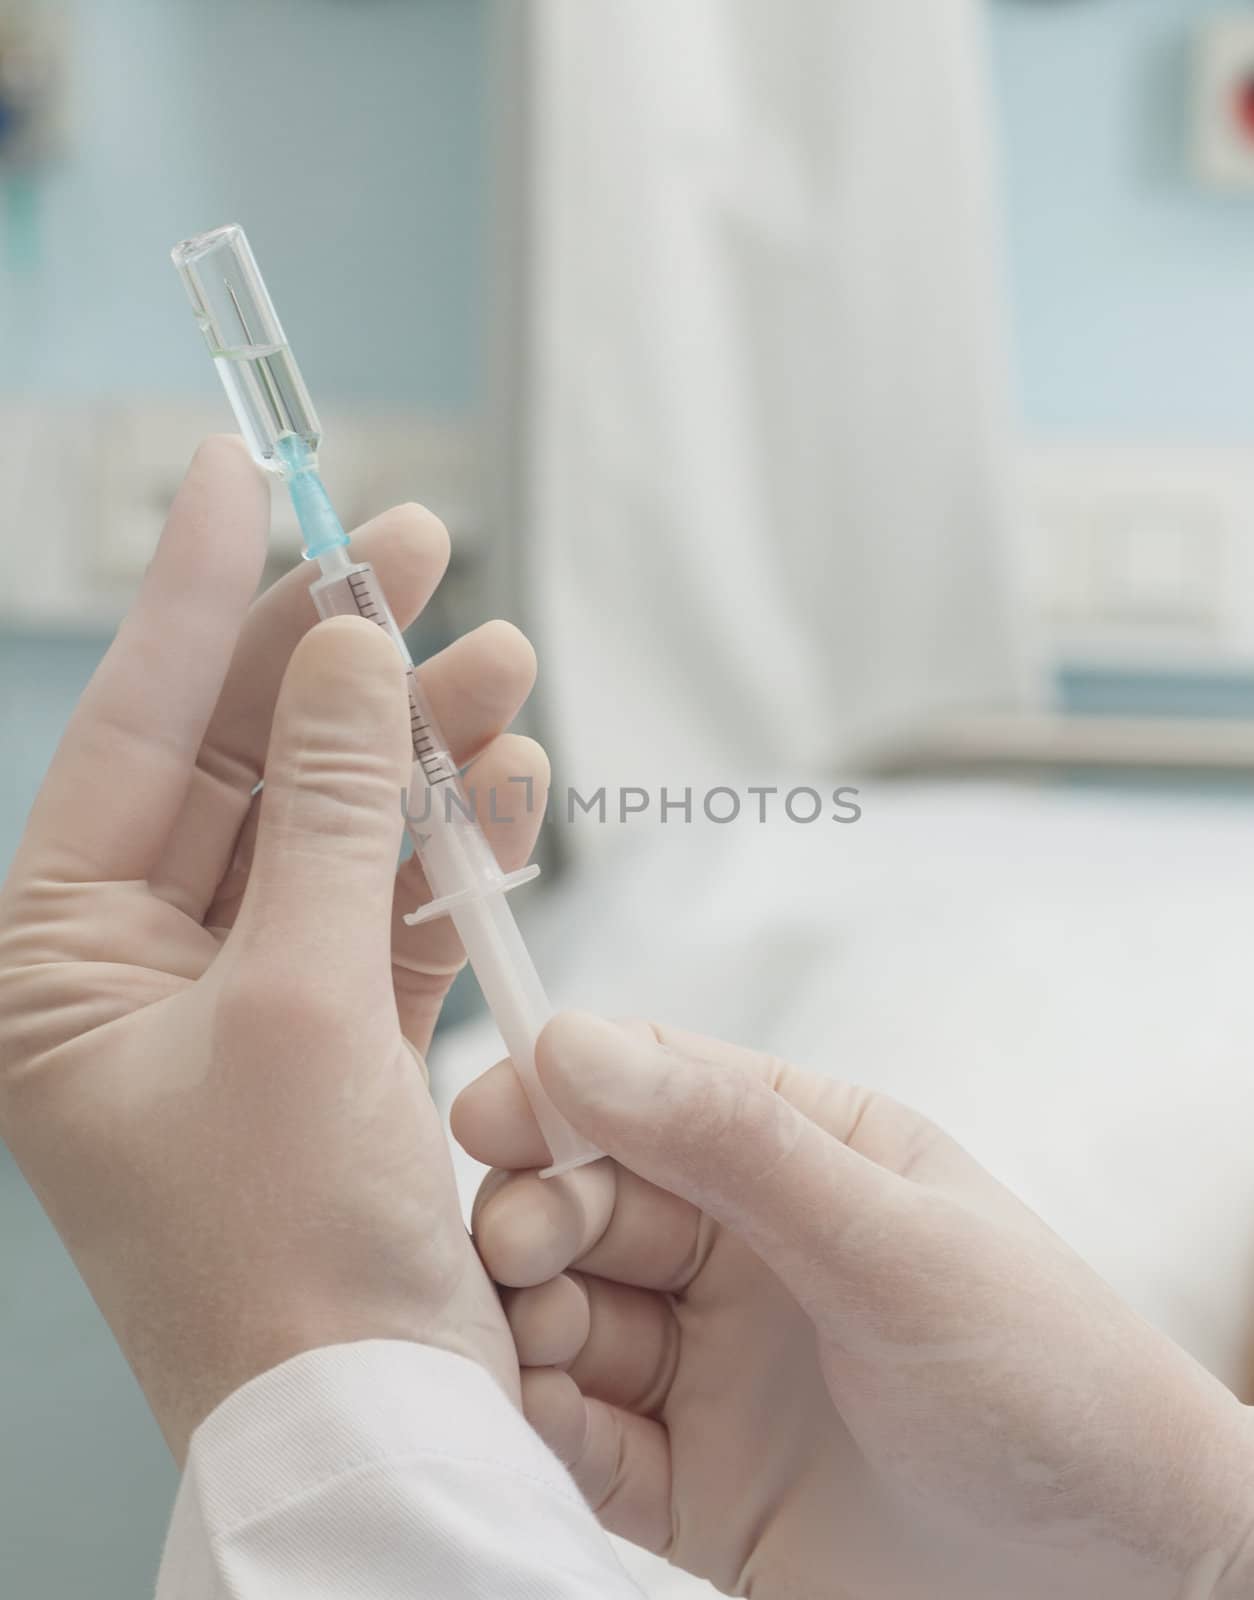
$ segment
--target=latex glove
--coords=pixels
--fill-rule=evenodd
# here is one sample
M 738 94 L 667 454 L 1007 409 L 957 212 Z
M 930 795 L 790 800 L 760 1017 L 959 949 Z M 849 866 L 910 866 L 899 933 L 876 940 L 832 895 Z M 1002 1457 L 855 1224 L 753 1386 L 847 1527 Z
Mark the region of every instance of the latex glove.
M 402 664 L 380 630 L 354 617 L 316 626 L 307 569 L 290 574 L 249 609 L 265 555 L 269 491 L 237 440 L 213 440 L 200 451 L 181 490 L 135 606 L 76 710 L 41 792 L 0 902 L 0 1130 L 62 1236 L 133 1366 L 176 1455 L 196 1423 L 245 1380 L 308 1348 L 365 1338 L 417 1339 L 473 1357 L 516 1390 L 517 1366 L 498 1303 L 461 1222 L 446 1144 L 417 1059 L 461 955 L 448 923 L 409 931 L 399 918 L 426 895 L 416 863 L 396 872 L 410 755 Z M 548 770 L 537 746 L 500 736 L 530 687 L 535 660 L 522 635 L 501 623 L 464 638 L 424 669 L 425 685 L 459 762 L 481 755 L 470 782 L 499 796 L 492 833 L 509 868 L 527 859 L 542 806 L 522 815 L 525 773 L 542 795 Z M 410 506 L 380 517 L 353 542 L 356 555 L 374 562 L 402 625 L 413 619 L 447 563 L 448 538 L 433 517 Z M 260 804 L 250 797 L 265 764 Z
M 1092 1271 L 942 1132 L 895 1102 L 730 1046 L 676 1031 L 565 1015 L 544 1032 L 538 1058 L 543 1083 L 570 1121 L 616 1159 L 549 1181 L 502 1169 L 485 1180 L 476 1208 L 475 1235 L 485 1262 L 501 1285 L 522 1363 L 525 1413 L 570 1468 L 605 1525 L 736 1595 L 894 1600 L 1197 1599 L 1254 1594 L 1254 1432 L 1244 1407 L 1178 1348 L 1135 1316 Z M 504 1169 L 536 1167 L 545 1151 L 511 1072 L 497 1067 L 458 1099 L 453 1130 L 473 1156 Z

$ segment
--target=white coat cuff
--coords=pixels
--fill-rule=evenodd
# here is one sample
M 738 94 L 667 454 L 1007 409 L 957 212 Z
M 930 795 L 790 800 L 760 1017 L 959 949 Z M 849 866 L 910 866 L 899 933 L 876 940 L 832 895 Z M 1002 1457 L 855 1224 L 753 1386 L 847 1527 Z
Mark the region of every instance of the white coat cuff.
M 249 1382 L 220 1405 L 194 1432 L 189 1453 L 188 1476 L 194 1475 L 202 1515 L 219 1536 L 333 1481 L 380 1464 L 446 1458 L 464 1465 L 477 1463 L 526 1477 L 585 1512 L 586 1506 L 566 1471 L 483 1368 L 462 1356 L 407 1341 L 370 1341 L 324 1348 L 300 1355 Z

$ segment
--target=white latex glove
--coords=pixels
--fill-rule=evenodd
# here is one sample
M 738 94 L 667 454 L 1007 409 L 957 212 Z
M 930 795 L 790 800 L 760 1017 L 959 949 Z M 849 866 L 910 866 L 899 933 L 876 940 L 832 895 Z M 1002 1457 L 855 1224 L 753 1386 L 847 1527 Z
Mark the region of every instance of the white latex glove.
M 396 872 L 410 756 L 402 665 L 383 633 L 356 618 L 315 625 L 308 568 L 291 574 L 249 608 L 264 559 L 269 492 L 238 441 L 212 440 L 195 458 L 136 604 L 76 711 L 40 795 L 0 903 L 0 1128 L 120 1341 L 177 1456 L 197 1422 L 248 1379 L 311 1347 L 376 1338 L 417 1340 L 473 1357 L 516 1393 L 517 1365 L 497 1299 L 461 1224 L 446 1143 L 418 1060 L 462 953 L 448 922 L 410 931 L 399 919 L 427 894 L 415 862 Z M 497 623 L 461 640 L 423 669 L 426 686 L 459 762 L 481 756 L 471 780 L 483 801 L 498 796 L 490 831 L 508 868 L 526 861 L 542 807 L 521 816 L 524 773 L 543 795 L 548 769 L 537 746 L 500 736 L 530 689 L 535 657 L 517 631 Z M 374 562 L 402 626 L 425 604 L 447 563 L 448 538 L 434 518 L 410 506 L 381 516 L 354 541 L 355 554 Z
M 565 1015 L 543 1034 L 538 1061 L 547 1090 L 573 1124 L 615 1158 L 547 1183 L 530 1172 L 545 1152 L 512 1073 L 500 1066 L 464 1092 L 454 1108 L 454 1131 L 472 1155 L 501 1169 L 486 1179 L 476 1207 L 475 1235 L 485 1263 L 502 1285 L 522 1365 L 525 1413 L 569 1467 L 606 1526 L 735 1594 L 762 1600 L 1099 1600 L 1198 1600 L 1254 1594 L 1254 1427 L 1239 1401 L 1168 1340 L 1136 1317 L 1062 1242 L 937 1128 L 895 1102 L 727 1045 L 676 1031 Z

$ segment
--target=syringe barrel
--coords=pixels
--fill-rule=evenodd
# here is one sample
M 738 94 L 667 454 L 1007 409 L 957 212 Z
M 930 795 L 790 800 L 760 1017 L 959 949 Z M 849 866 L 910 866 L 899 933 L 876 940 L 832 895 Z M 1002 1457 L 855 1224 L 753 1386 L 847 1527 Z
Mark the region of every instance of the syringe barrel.
M 504 894 L 497 892 L 459 906 L 450 912 L 477 980 L 525 1092 L 550 1153 L 550 1164 L 543 1175 L 551 1177 L 598 1159 L 602 1153 L 576 1130 L 547 1096 L 536 1070 L 535 1047 L 539 1034 L 554 1013 Z
M 320 422 L 242 227 L 231 224 L 180 242 L 171 253 L 249 449 L 262 467 L 277 474 L 284 469 L 276 448 L 283 437 L 297 435 L 316 454 L 321 438 Z
M 325 573 L 311 585 L 310 594 L 319 617 L 324 620 L 339 615 L 358 615 L 374 622 L 386 632 L 407 665 L 412 668 L 412 659 L 402 634 L 380 589 L 374 569 L 368 563 L 352 563 L 346 558 L 331 571 Z
M 338 615 L 359 615 L 385 630 L 407 667 L 411 733 L 416 766 L 408 810 L 421 807 L 424 813 L 435 809 L 434 801 L 423 803 L 422 789 L 452 782 L 458 795 L 462 794 L 457 771 L 443 737 L 423 693 L 405 640 L 391 613 L 374 572 L 368 564 L 345 563 L 316 581 L 309 592 L 322 619 Z M 441 809 L 452 812 L 458 808 L 441 802 Z
M 434 900 L 447 898 L 473 888 L 486 892 L 501 882 L 502 872 L 477 820 L 475 796 L 467 793 L 445 739 L 424 694 L 408 648 L 369 564 L 346 564 L 312 584 L 310 593 L 321 618 L 358 614 L 385 630 L 408 667 L 407 677 L 414 762 L 405 807 L 406 821 Z
M 321 617 L 360 615 L 384 628 L 407 664 L 415 760 L 406 805 L 407 825 L 434 901 L 451 900 L 448 912 L 459 934 L 474 972 L 552 1155 L 546 1177 L 598 1159 L 601 1153 L 572 1127 L 549 1099 L 536 1072 L 534 1044 L 553 1012 L 507 900 L 505 877 L 476 816 L 475 796 L 467 795 L 452 757 L 423 694 L 410 654 L 370 565 L 350 563 L 338 550 L 326 560 L 331 569 L 310 588 Z
M 487 893 L 501 884 L 503 873 L 476 817 L 476 794 L 468 794 L 455 773 L 446 782 L 429 783 L 423 763 L 415 760 L 406 807 L 406 822 L 434 900 L 443 900 L 470 890 Z M 451 757 L 443 757 L 452 768 Z M 486 804 L 491 805 L 494 797 L 489 796 Z

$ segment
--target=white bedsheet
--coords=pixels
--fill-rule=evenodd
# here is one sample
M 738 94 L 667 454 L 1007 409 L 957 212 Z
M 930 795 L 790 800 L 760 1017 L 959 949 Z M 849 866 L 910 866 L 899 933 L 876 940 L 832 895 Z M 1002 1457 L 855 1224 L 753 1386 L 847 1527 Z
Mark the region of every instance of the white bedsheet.
M 1254 800 L 1115 795 L 1082 789 L 958 786 L 864 787 L 859 824 L 656 828 L 527 915 L 527 931 L 556 1003 L 672 1021 L 771 1049 L 811 1067 L 867 1083 L 920 1107 L 952 1132 L 1096 1266 L 1132 1304 L 1243 1393 L 1254 1375 L 1254 942 Z M 474 1023 L 443 1040 L 432 1062 L 441 1102 L 501 1053 L 491 1025 Z M 691 1594 L 687 1581 L 656 1574 L 654 1594 Z M 459 1175 L 469 1196 L 479 1174 L 463 1159 Z

